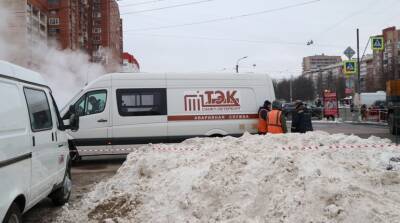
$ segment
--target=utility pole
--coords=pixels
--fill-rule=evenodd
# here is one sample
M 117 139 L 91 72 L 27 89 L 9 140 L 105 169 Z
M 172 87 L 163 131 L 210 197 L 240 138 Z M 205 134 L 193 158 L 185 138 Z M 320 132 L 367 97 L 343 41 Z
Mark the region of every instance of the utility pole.
M 359 41 L 360 43 L 359 38 L 359 30 L 357 27 L 357 70 L 358 86 L 357 91 L 360 98 L 361 91 L 361 87 L 360 70 L 360 52 Z
M 354 95 L 357 95 L 357 114 L 359 114 L 355 117 L 357 117 L 357 121 L 360 121 L 360 112 L 359 112 L 361 107 L 360 102 L 361 104 L 360 98 L 361 100 L 361 88 L 360 71 L 360 52 L 359 41 L 360 43 L 359 36 L 359 30 L 357 27 L 357 94 Z M 355 97 L 353 97 L 353 102 L 354 104 Z

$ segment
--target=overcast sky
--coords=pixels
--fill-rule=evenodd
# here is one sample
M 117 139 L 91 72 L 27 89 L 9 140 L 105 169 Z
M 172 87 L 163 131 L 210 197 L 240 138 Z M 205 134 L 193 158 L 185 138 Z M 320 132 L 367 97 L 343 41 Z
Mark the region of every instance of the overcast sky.
M 323 53 L 327 55 L 342 55 L 346 47 L 350 46 L 356 49 L 356 27 L 360 28 L 361 40 L 360 46 L 362 54 L 369 36 L 380 34 L 383 28 L 390 26 L 400 26 L 400 0 L 323 0 L 315 2 L 308 0 L 210 0 L 202 2 L 198 0 L 120 0 L 119 3 L 124 25 L 124 51 L 133 53 L 139 61 L 144 72 L 224 72 L 233 71 L 237 59 L 244 56 L 249 57 L 240 63 L 241 71 L 267 73 L 276 78 L 301 74 L 302 57 Z M 208 20 L 230 17 L 263 11 L 272 9 L 269 13 L 216 22 L 203 24 L 162 29 L 144 30 L 149 28 L 200 22 Z M 181 5 L 192 2 L 201 2 L 193 5 L 143 12 L 138 11 Z M 280 10 L 273 10 L 307 2 L 310 4 Z M 315 44 L 311 46 L 306 45 L 308 40 L 313 40 Z M 146 4 L 142 2 L 153 2 Z

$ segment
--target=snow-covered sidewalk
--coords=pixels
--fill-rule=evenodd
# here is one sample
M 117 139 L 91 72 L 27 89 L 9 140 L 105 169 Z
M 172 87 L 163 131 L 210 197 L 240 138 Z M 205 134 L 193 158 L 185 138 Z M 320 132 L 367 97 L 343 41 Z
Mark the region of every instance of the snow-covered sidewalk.
M 390 145 L 390 141 L 374 137 L 367 139 L 339 134 L 333 135 L 323 132 L 314 132 L 305 134 L 293 134 L 260 136 L 246 134 L 240 138 L 227 137 L 223 138 L 194 138 L 179 144 L 144 146 L 140 152 L 131 153 L 126 161 L 113 178 L 100 183 L 77 206 L 65 206 L 62 214 L 57 222 L 249 222 L 397 222 L 400 218 L 400 164 L 397 159 L 400 155 L 400 148 Z

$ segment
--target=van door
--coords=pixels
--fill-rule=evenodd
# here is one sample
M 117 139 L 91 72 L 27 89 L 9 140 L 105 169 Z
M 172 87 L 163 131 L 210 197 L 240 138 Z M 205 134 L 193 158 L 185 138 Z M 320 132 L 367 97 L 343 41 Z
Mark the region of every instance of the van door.
M 29 114 L 31 128 L 32 152 L 32 168 L 31 191 L 31 200 L 34 204 L 38 199 L 42 199 L 52 189 L 54 176 L 54 168 L 57 161 L 55 155 L 55 141 L 53 129 L 55 125 L 52 115 L 47 94 L 44 90 L 34 88 L 24 87 L 24 92 Z
M 118 88 L 114 90 L 116 101 L 113 112 L 113 126 L 112 130 L 113 138 L 113 150 L 117 151 L 121 148 L 123 154 L 124 149 L 129 149 L 133 148 L 132 145 L 137 144 L 141 144 L 165 142 L 167 141 L 167 107 L 166 88 Z M 126 152 L 131 152 L 130 149 Z
M 110 136 L 109 129 L 111 125 L 110 112 L 110 101 L 108 95 L 109 89 L 96 89 L 85 93 L 74 105 L 80 116 L 79 130 L 75 132 L 70 131 L 70 135 L 74 138 L 74 142 L 78 149 L 80 155 L 92 155 L 95 153 L 100 154 L 104 153 L 103 151 L 108 148 L 109 140 Z
M 5 80 L 0 77 L 0 162 L 0 223 L 13 200 L 22 192 L 29 197 L 31 174 L 31 159 L 32 155 L 31 148 L 32 150 L 28 127 L 28 114 L 24 97 L 22 91 L 16 83 L 11 81 Z

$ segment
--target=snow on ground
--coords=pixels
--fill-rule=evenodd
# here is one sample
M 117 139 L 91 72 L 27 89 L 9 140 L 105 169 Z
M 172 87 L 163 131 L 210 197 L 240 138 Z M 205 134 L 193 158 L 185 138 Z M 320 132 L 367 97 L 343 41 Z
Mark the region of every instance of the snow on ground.
M 162 145 L 149 145 L 141 148 L 141 152 L 131 153 L 124 164 L 113 178 L 100 183 L 77 206 L 66 206 L 57 222 L 221 222 L 365 222 L 397 222 L 400 218 L 400 165 L 395 158 L 400 157 L 400 149 L 389 145 L 389 141 L 374 137 L 367 139 L 339 134 L 331 135 L 324 132 L 259 136 L 246 134 L 240 138 L 227 137 L 223 138 L 194 138 L 180 144 Z M 338 144 L 346 145 L 346 149 L 331 147 Z M 303 146 L 314 146 L 304 150 Z M 352 144 L 356 148 L 349 148 Z

